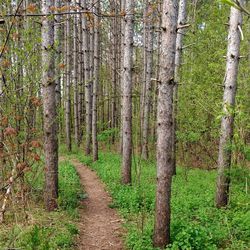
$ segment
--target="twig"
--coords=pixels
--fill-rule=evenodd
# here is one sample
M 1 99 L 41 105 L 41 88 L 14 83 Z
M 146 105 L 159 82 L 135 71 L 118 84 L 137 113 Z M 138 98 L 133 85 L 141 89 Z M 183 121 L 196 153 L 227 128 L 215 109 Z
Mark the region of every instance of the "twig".
M 0 56 L 0 60 L 2 56 L 4 52 L 4 51 L 9 39 L 11 32 L 12 29 L 14 25 L 14 20 L 13 20 L 9 29 L 6 39 L 2 48 L 1 51 Z M 21 6 L 24 0 L 21 0 L 18 6 L 14 15 L 14 19 L 16 17 Z

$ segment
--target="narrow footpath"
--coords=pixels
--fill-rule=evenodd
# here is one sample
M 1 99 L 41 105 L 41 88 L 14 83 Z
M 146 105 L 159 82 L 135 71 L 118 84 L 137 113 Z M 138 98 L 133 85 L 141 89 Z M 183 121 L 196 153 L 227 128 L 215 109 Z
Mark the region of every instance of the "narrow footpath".
M 78 160 L 74 159 L 70 161 L 76 168 L 79 174 L 84 191 L 87 193 L 87 198 L 83 200 L 82 208 L 80 210 L 80 218 L 79 226 L 80 232 L 78 242 L 78 246 L 79 250 L 120 250 L 124 249 L 122 239 L 122 234 L 121 219 L 118 215 L 115 209 L 109 208 L 109 205 L 112 201 L 111 197 L 105 190 L 104 184 L 100 181 L 95 172 L 91 170 L 87 167 L 81 164 Z

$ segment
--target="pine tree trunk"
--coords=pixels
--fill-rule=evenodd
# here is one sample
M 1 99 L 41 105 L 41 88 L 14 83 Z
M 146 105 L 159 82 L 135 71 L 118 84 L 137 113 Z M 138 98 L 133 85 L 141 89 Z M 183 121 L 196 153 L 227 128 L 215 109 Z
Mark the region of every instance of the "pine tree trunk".
M 45 162 L 45 188 L 44 197 L 46 209 L 49 211 L 55 210 L 57 208 L 58 180 L 58 152 L 57 129 L 57 121 L 55 91 L 55 75 L 53 47 L 54 41 L 54 23 L 53 19 L 49 18 L 42 18 L 42 70 L 43 68 L 42 77 L 42 94 L 43 98 L 44 120 L 44 140 Z M 50 13 L 53 5 L 53 0 L 42 0 L 42 13 Z
M 146 22 L 148 22 L 147 28 L 146 30 L 147 35 L 146 58 L 146 63 L 145 67 L 146 69 L 145 84 L 144 97 L 144 101 L 142 109 L 144 110 L 143 113 L 142 136 L 142 159 L 147 160 L 149 155 L 148 150 L 148 142 L 149 120 L 149 111 L 150 107 L 151 91 L 151 79 L 152 75 L 153 59 L 153 39 L 154 35 L 153 18 L 153 8 L 150 3 L 147 9 L 147 15 L 146 13 L 147 18 Z
M 121 67 L 122 67 L 124 63 L 124 53 L 123 55 L 124 49 L 124 36 L 125 22 L 125 18 L 122 18 L 121 21 L 121 45 L 120 43 L 122 53 L 121 54 L 121 59 L 120 57 L 121 63 Z M 123 111 L 122 100 L 121 102 L 121 114 L 120 131 L 120 154 L 123 154 L 123 123 Z M 126 11 L 125 9 L 126 7 L 126 0 L 121 0 L 121 11 L 122 13 Z M 123 77 L 122 75 L 121 77 L 121 83 L 120 90 L 122 96 L 123 90 Z M 121 73 L 123 76 L 123 68 Z
M 229 194 L 230 178 L 229 173 L 231 165 L 231 157 L 232 153 L 231 150 L 233 133 L 234 119 L 234 113 L 235 101 L 237 85 L 237 80 L 239 60 L 240 52 L 240 41 L 241 37 L 240 28 L 242 24 L 242 15 L 240 11 L 232 7 L 231 9 L 229 25 L 228 43 L 227 54 L 227 58 L 226 71 L 224 81 L 223 111 L 223 116 L 221 122 L 221 132 L 219 148 L 218 165 L 217 191 L 216 194 L 216 207 L 223 207 L 227 205 L 229 198 Z
M 174 141 L 173 148 L 173 173 L 175 176 L 176 172 L 176 163 L 177 143 L 177 139 L 176 135 L 177 129 L 177 115 L 178 95 L 178 85 L 180 81 L 180 70 L 181 64 L 182 48 L 183 44 L 184 30 L 180 28 L 177 32 L 176 45 L 175 66 L 175 76 L 174 97 L 174 104 L 173 125 L 173 143 Z M 186 24 L 186 20 L 187 2 L 186 0 L 180 0 L 179 3 L 178 21 L 177 25 L 180 27 L 182 25 Z
M 98 95 L 99 77 L 99 61 L 100 57 L 99 40 L 100 21 L 98 15 L 96 15 L 94 21 L 95 26 L 94 39 L 94 73 L 93 90 L 93 94 L 92 121 L 92 137 L 93 157 L 93 161 L 97 161 L 98 159 L 98 151 L 97 130 L 97 99 Z M 95 12 L 98 13 L 100 12 L 100 2 L 97 2 L 95 8 Z
M 54 36 L 55 44 L 57 45 L 56 50 L 57 51 L 55 63 L 56 85 L 56 98 L 57 108 L 60 109 L 61 105 L 61 78 L 60 67 L 59 67 L 61 59 L 62 48 L 61 39 L 62 39 L 61 34 L 61 26 L 60 21 L 61 23 L 61 19 L 60 15 L 56 15 L 55 17 L 55 21 Z M 61 0 L 55 0 L 55 5 L 57 11 L 61 6 Z M 58 13 L 58 11 L 55 12 Z
M 65 114 L 66 122 L 66 143 L 68 151 L 71 151 L 72 149 L 71 134 L 71 97 L 70 93 L 71 85 L 71 60 L 71 56 L 70 45 L 71 47 L 70 38 L 70 16 L 68 13 L 66 23 L 66 88 L 65 92 L 66 98 L 66 109 L 65 107 L 66 115 Z M 69 7 L 69 3 L 68 1 L 68 5 Z
M 78 30 L 77 26 L 78 22 L 78 18 L 76 14 L 74 15 L 73 38 L 73 77 L 74 95 L 74 124 L 75 140 L 75 144 L 78 145 L 79 143 L 79 119 L 78 114 L 79 116 L 78 109 L 78 97 L 79 99 L 78 92 L 78 49 L 78 45 L 77 36 Z M 74 0 L 74 4 L 76 5 L 76 0 Z
M 91 71 L 90 66 L 90 53 L 89 48 L 90 50 L 90 44 L 89 46 L 90 41 L 88 32 L 87 21 L 86 15 L 84 15 L 82 19 L 83 37 L 84 60 L 84 66 L 85 86 L 85 94 L 86 114 L 85 118 L 86 126 L 86 139 L 85 152 L 88 156 L 91 152 L 91 107 L 92 103 L 91 98 L 91 91 L 90 72 Z M 85 10 L 87 8 L 86 1 L 87 0 L 83 0 L 82 2 L 82 6 L 83 6 Z
M 122 178 L 122 184 L 131 184 L 131 178 L 132 144 L 132 77 L 133 55 L 133 34 L 134 12 L 134 0 L 127 0 L 126 3 L 125 29 L 124 32 L 124 56 L 122 80 L 123 89 L 122 96 L 122 108 L 123 120 L 122 124 L 123 132 L 123 141 Z
M 111 129 L 115 129 L 116 125 L 117 113 L 117 105 L 116 101 L 117 89 L 117 78 L 118 80 L 117 73 L 117 47 L 117 16 L 113 17 L 111 23 L 112 43 L 111 49 L 113 50 L 111 51 L 112 57 L 112 79 L 111 98 Z M 115 14 L 117 9 L 117 5 L 115 1 L 112 0 L 111 3 L 111 12 Z M 112 143 L 114 143 L 115 137 L 115 135 L 114 132 L 111 139 Z
M 139 146 L 140 154 L 142 154 L 143 140 L 143 134 L 144 116 L 145 96 L 146 89 L 146 85 L 147 65 L 147 54 L 148 38 L 149 32 L 148 34 L 148 29 L 150 24 L 148 18 L 148 8 L 149 8 L 148 4 L 149 4 L 148 0 L 144 0 L 143 2 L 144 6 L 143 17 L 143 75 L 141 92 L 140 101 L 140 110 L 141 108 L 140 117 L 140 130 Z
M 83 113 L 84 93 L 83 82 L 84 84 L 84 67 L 83 54 L 82 35 L 82 14 L 80 14 L 78 20 L 78 56 L 78 80 L 79 88 L 78 107 L 78 111 L 79 133 L 78 148 L 80 145 L 82 140 L 83 130 L 84 115 Z
M 162 43 L 160 58 L 159 94 L 158 97 L 157 122 L 157 180 L 156 203 L 155 228 L 154 229 L 154 246 L 157 247 L 163 248 L 170 243 L 170 209 L 171 191 L 172 175 L 173 157 L 172 153 L 173 145 L 172 135 L 173 131 L 172 125 L 173 111 L 173 99 L 174 77 L 175 52 L 176 46 L 177 25 L 178 11 L 178 4 L 177 0 L 166 0 L 163 2 L 162 17 Z

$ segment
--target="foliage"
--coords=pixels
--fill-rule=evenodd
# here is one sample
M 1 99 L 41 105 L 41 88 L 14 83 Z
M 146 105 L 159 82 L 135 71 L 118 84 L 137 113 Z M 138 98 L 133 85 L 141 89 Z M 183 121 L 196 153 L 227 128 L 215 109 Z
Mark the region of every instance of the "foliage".
M 31 200 L 30 208 L 27 212 L 28 216 L 27 220 L 22 223 L 13 224 L 14 222 L 10 221 L 0 229 L 0 248 L 21 248 L 29 250 L 53 250 L 57 249 L 68 250 L 73 248 L 75 244 L 75 237 L 78 232 L 76 225 L 76 220 L 78 216 L 77 208 L 78 208 L 80 199 L 84 198 L 82 189 L 79 178 L 75 169 L 72 165 L 65 161 L 60 164 L 59 173 L 59 207 L 58 211 L 48 213 L 42 209 L 41 199 L 42 192 L 33 192 L 33 201 Z M 37 180 L 36 185 L 32 185 L 34 190 L 41 190 L 44 181 L 40 172 L 39 178 Z
M 173 180 L 172 201 L 172 222 L 171 227 L 172 233 L 171 238 L 173 243 L 166 249 L 216 249 L 220 248 L 225 249 L 249 249 L 250 245 L 249 238 L 250 226 L 249 205 L 249 190 L 246 190 L 246 186 L 242 183 L 242 179 L 249 175 L 249 170 L 234 168 L 232 172 L 233 178 L 231 193 L 231 200 L 228 209 L 218 209 L 214 207 L 215 182 L 216 172 L 196 169 L 178 168 L 177 173 Z M 141 250 L 142 249 L 149 250 L 154 249 L 152 246 L 152 239 L 154 216 L 155 188 L 155 166 L 154 162 L 142 162 L 140 186 L 136 180 L 136 169 L 134 165 L 133 170 L 133 179 L 134 181 L 132 186 L 123 186 L 120 182 L 120 166 L 121 160 L 118 155 L 111 153 L 101 153 L 99 161 L 91 163 L 91 159 L 79 153 L 74 155 L 81 161 L 86 164 L 96 171 L 102 180 L 106 183 L 107 187 L 113 198 L 113 201 L 110 207 L 117 208 L 126 220 L 125 226 L 128 232 L 127 239 L 127 246 L 131 249 Z
M 69 210 L 77 208 L 79 205 L 79 200 L 83 198 L 84 196 L 80 182 L 80 180 L 73 165 L 72 165 L 68 162 L 64 162 L 60 164 L 59 178 L 60 178 L 59 192 L 59 196 L 58 203 L 60 208 L 65 210 Z

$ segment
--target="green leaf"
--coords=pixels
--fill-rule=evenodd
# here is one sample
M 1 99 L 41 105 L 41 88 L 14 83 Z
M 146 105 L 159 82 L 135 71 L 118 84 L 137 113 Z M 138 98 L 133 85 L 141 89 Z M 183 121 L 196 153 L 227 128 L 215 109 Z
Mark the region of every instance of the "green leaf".
M 230 0 L 220 0 L 221 2 L 231 6 L 239 10 L 240 10 L 240 8 L 234 1 Z

